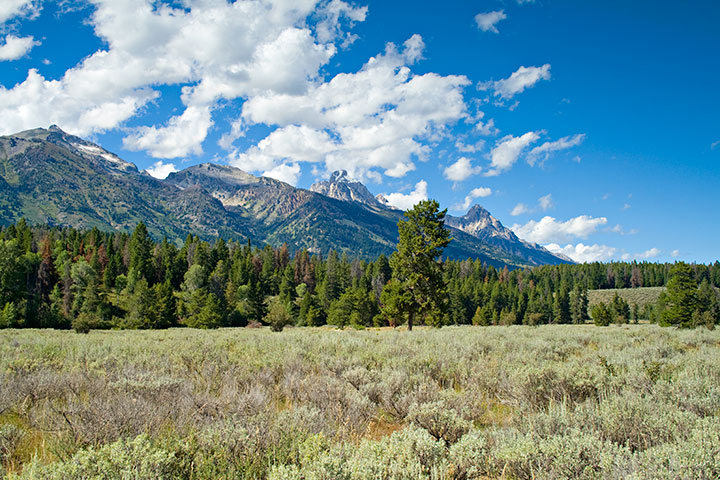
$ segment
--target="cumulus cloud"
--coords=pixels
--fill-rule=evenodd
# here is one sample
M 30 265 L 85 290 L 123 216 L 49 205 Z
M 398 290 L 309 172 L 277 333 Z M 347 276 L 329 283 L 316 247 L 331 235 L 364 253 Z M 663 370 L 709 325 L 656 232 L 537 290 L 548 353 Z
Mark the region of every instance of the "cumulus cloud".
M 333 0 L 321 7 L 315 16 L 319 19 L 315 29 L 317 39 L 322 42 L 330 42 L 337 38 L 343 38 L 343 46 L 347 46 L 358 37 L 348 31 L 343 31 L 342 26 L 342 20 L 345 19 L 350 28 L 357 22 L 361 22 L 365 20 L 368 8 L 366 6 L 362 7 L 354 7 L 343 1 L 337 0 Z
M 492 190 L 487 187 L 479 187 L 470 191 L 465 198 L 463 203 L 454 205 L 452 208 L 458 211 L 464 211 L 471 207 L 472 201 L 478 198 L 482 198 L 492 195 Z
M 321 3 L 316 0 L 289 2 L 278 0 L 258 0 L 242 2 L 209 1 L 183 2 L 183 9 L 149 0 L 88 0 L 95 7 L 89 20 L 97 35 L 107 46 L 87 57 L 56 80 L 46 79 L 35 70 L 30 70 L 25 80 L 11 88 L 0 87 L 0 133 L 10 133 L 54 122 L 72 133 L 84 135 L 115 128 L 136 115 L 159 95 L 156 87 L 164 85 L 184 85 L 181 98 L 186 111 L 159 125 L 149 125 L 130 132 L 127 142 L 129 148 L 144 149 L 159 159 L 199 152 L 213 121 L 209 117 L 220 101 L 251 97 L 263 93 L 300 95 L 319 81 L 319 70 L 338 51 L 335 42 L 347 41 L 339 22 L 348 25 L 364 19 L 365 12 L 339 0 Z M 15 15 L 34 3 L 4 0 L 0 15 Z M 9 6 L 8 1 L 20 5 L 20 9 Z
M 517 216 L 523 214 L 528 213 L 531 211 L 526 205 L 522 203 L 519 203 L 512 209 L 511 214 L 513 216 Z
M 0 3 L 0 25 L 11 19 L 18 16 L 27 16 L 31 17 L 37 15 L 41 7 L 39 0 L 3 0 Z
M 174 163 L 164 163 L 161 161 L 157 161 L 149 168 L 145 169 L 146 172 L 153 177 L 160 179 L 165 179 L 171 173 L 178 171 Z
M 567 136 L 554 141 L 548 141 L 532 149 L 528 154 L 528 161 L 531 165 L 534 164 L 537 159 L 543 156 L 547 159 L 552 152 L 564 150 L 580 145 L 584 141 L 586 134 L 575 134 L 577 135 Z
M 504 10 L 500 10 L 498 11 L 493 11 L 485 13 L 480 13 L 475 16 L 475 20 L 479 29 L 485 32 L 499 33 L 496 24 L 502 20 L 507 18 L 507 16 L 504 12 Z
M 353 178 L 362 178 L 372 170 L 381 170 L 387 177 L 401 177 L 415 168 L 415 161 L 427 158 L 429 149 L 422 141 L 442 134 L 446 126 L 466 116 L 466 106 L 463 97 L 463 89 L 469 82 L 465 76 L 442 76 L 432 73 L 414 76 L 409 67 L 422 57 L 423 41 L 419 35 L 414 35 L 399 48 L 393 44 L 388 44 L 384 53 L 370 59 L 358 72 L 338 74 L 327 82 L 316 82 L 303 94 L 268 92 L 250 97 L 243 106 L 241 118 L 243 127 L 237 127 L 238 132 L 251 125 L 264 124 L 277 127 L 256 145 L 242 151 L 232 151 L 228 159 L 232 165 L 248 170 L 268 169 L 285 161 L 323 163 L 327 172 L 345 168 Z
M 443 173 L 446 179 L 456 182 L 460 182 L 475 174 L 479 174 L 483 168 L 479 166 L 473 167 L 470 158 L 462 157 L 454 163 L 445 168 Z
M 414 205 L 423 200 L 427 200 L 427 181 L 422 180 L 416 184 L 414 190 L 408 194 L 404 194 L 399 192 L 388 194 L 382 194 L 389 204 L 402 210 L 407 210 L 413 207 Z
M 294 186 L 296 185 L 301 172 L 301 167 L 296 163 L 292 164 L 280 164 L 269 170 L 263 172 L 262 176 L 274 178 Z
M 538 200 L 539 207 L 544 211 L 546 211 L 554 206 L 552 199 L 552 195 L 551 194 L 547 194 L 547 195 L 540 197 Z
M 596 262 L 601 262 L 610 260 L 617 254 L 617 249 L 609 246 L 596 244 L 588 245 L 581 243 L 574 245 L 568 244 L 563 247 L 555 243 L 552 243 L 544 246 L 551 252 L 557 254 L 562 254 L 579 263 Z
M 495 95 L 507 100 L 511 98 L 515 95 L 522 92 L 526 89 L 531 87 L 541 80 L 549 80 L 551 76 L 550 73 L 551 64 L 546 64 L 540 67 L 528 67 L 522 66 L 507 78 L 492 82 L 481 83 L 478 87 L 481 89 L 491 88 Z
M 654 247 L 640 253 L 631 254 L 629 253 L 624 253 L 621 257 L 622 260 L 627 261 L 635 259 L 636 260 L 644 260 L 656 257 L 661 253 L 660 249 Z
M 674 258 L 678 257 L 680 255 L 680 251 L 677 249 L 676 249 L 671 252 L 671 256 Z
M 12 35 L 7 35 L 5 38 L 4 43 L 0 45 L 0 61 L 9 61 L 19 59 L 28 53 L 34 46 L 39 45 L 39 42 L 36 42 L 32 36 L 24 37 L 19 37 Z
M 166 126 L 160 127 L 142 127 L 135 129 L 135 133 L 123 139 L 123 146 L 131 151 L 145 150 L 152 156 L 158 158 L 173 158 L 202 153 L 201 145 L 204 140 L 208 130 L 212 124 L 210 107 L 198 107 L 190 106 L 181 115 L 172 117 Z
M 559 221 L 550 216 L 545 216 L 539 221 L 532 220 L 523 225 L 515 224 L 511 228 L 519 237 L 532 242 L 541 244 L 558 243 L 556 244 L 567 242 L 574 238 L 586 238 L 591 234 L 596 232 L 599 227 L 607 224 L 607 217 L 601 217 L 594 218 L 587 215 L 581 215 L 563 222 Z
M 511 168 L 516 162 L 525 149 L 540 138 L 538 132 L 528 132 L 519 137 L 509 135 L 500 139 L 496 145 L 492 150 L 490 154 L 491 160 L 491 169 L 485 173 L 486 176 L 495 176 Z

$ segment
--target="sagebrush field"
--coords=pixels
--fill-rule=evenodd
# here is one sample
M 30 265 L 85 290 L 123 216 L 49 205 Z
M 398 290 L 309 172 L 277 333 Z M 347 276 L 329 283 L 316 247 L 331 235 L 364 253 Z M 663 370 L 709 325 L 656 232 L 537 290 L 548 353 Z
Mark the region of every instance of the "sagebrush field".
M 440 329 L 343 331 L 327 329 L 294 328 L 277 334 L 264 329 L 133 331 L 93 331 L 87 335 L 51 330 L 6 330 L 0 332 L 0 449 L 4 473 L 11 478 L 192 478 L 349 479 L 624 478 L 711 479 L 720 475 L 720 331 L 663 329 L 652 325 L 598 327 L 571 326 L 449 327 Z

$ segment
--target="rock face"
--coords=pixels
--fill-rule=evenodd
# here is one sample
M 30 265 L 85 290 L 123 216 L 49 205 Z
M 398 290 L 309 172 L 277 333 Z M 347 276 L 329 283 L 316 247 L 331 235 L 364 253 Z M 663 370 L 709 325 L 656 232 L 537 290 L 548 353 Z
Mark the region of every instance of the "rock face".
M 514 232 L 505 226 L 485 209 L 478 205 L 474 205 L 463 217 L 446 216 L 446 225 L 467 233 L 488 244 L 497 246 L 522 258 L 532 265 L 540 265 L 550 263 L 556 263 L 560 260 L 570 263 L 566 257 L 559 257 L 539 245 L 527 242 L 517 237 Z
M 35 129 L 0 138 L 0 224 L 7 225 L 24 216 L 29 222 L 83 228 L 129 231 L 140 221 L 145 222 L 153 236 L 182 240 L 190 232 L 207 238 L 219 235 L 236 238 L 247 238 L 249 223 L 236 213 L 226 211 L 220 202 L 199 189 L 180 190 L 139 172 L 135 165 L 123 160 L 99 146 L 64 132 L 55 125 L 47 129 Z
M 489 241 L 500 240 L 498 241 L 521 242 L 521 240 L 509 229 L 504 226 L 484 208 L 478 205 L 474 205 L 463 217 L 456 217 L 448 215 L 446 218 L 446 224 L 470 234 L 476 237 Z
M 278 180 L 255 176 L 234 167 L 204 163 L 171 174 L 164 180 L 155 179 L 100 146 L 68 134 L 54 126 L 47 129 L 35 129 L 0 138 L 0 225 L 7 225 L 25 217 L 29 222 L 106 230 L 131 231 L 139 221 L 145 222 L 153 236 L 181 243 L 189 233 L 210 240 L 219 236 L 243 241 L 250 239 L 257 245 L 287 245 L 293 251 L 305 248 L 314 253 L 326 254 L 332 249 L 355 257 L 374 258 L 381 254 L 391 254 L 397 242 L 397 224 L 403 213 L 388 206 L 372 195 L 362 183 L 349 180 L 345 172 L 337 172 L 327 181 L 314 185 L 312 190 L 299 189 Z M 518 267 L 547 263 L 565 263 L 562 259 L 519 240 L 484 210 L 478 207 L 465 216 L 447 221 L 454 239 L 445 251 L 446 257 L 460 259 L 475 258 L 492 265 Z
M 478 205 L 474 205 L 464 216 L 458 217 L 447 215 L 445 222 L 447 226 L 465 233 L 479 240 L 484 244 L 494 246 L 506 254 L 520 258 L 528 265 L 554 264 L 569 261 L 564 257 L 558 257 L 539 245 L 526 242 L 518 238 L 513 231 L 506 227 L 485 209 Z M 332 172 L 329 180 L 316 183 L 312 186 L 311 190 L 339 200 L 355 202 L 385 210 L 392 210 L 393 208 L 382 195 L 373 196 L 363 184 L 349 179 L 345 170 Z
M 390 208 L 386 200 L 380 195 L 380 200 L 371 194 L 364 184 L 359 182 L 350 180 L 345 170 L 340 170 L 332 173 L 329 180 L 315 183 L 310 188 L 311 191 L 339 200 L 351 202 L 356 202 L 376 208 Z

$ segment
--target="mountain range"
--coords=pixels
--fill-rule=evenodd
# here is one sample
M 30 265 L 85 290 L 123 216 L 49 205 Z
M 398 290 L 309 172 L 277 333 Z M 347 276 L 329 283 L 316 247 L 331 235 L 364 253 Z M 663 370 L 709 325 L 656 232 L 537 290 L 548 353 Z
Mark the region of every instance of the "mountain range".
M 287 243 L 291 250 L 307 249 L 316 253 L 326 253 L 331 249 L 354 256 L 369 258 L 391 253 L 397 241 L 397 223 L 403 212 L 390 206 L 382 196 L 373 196 L 362 183 L 351 180 L 344 171 L 334 172 L 328 180 L 314 184 L 309 190 L 297 188 L 276 179 L 255 176 L 234 167 L 209 163 L 199 164 L 171 174 L 164 180 L 156 179 L 100 146 L 64 132 L 55 125 L 0 137 L 0 225 L 6 225 L 25 217 L 29 222 L 106 230 L 131 231 L 139 221 L 145 222 L 151 234 L 180 244 L 189 233 L 208 240 L 219 236 L 275 246 Z M 444 254 L 451 258 L 477 258 L 492 265 L 518 267 L 569 262 L 537 245 L 523 241 L 480 206 L 476 205 L 463 217 L 446 216 L 446 226 L 451 230 L 453 239 Z

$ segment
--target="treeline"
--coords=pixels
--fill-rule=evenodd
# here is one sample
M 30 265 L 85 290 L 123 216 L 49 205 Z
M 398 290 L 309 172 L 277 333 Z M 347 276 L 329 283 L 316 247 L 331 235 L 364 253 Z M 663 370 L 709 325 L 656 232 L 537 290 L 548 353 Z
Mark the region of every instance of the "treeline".
M 181 248 L 165 240 L 157 243 L 151 239 L 144 224 L 139 224 L 131 234 L 49 227 L 30 227 L 23 220 L 0 231 L 0 327 L 33 327 L 74 328 L 79 331 L 101 328 L 166 328 L 176 326 L 211 328 L 223 326 L 269 325 L 278 330 L 287 325 L 394 326 L 398 319 L 384 317 L 380 307 L 382 293 L 393 273 L 388 258 L 382 255 L 373 261 L 354 259 L 331 252 L 325 259 L 304 250 L 291 254 L 287 246 L 258 248 L 249 244 L 219 239 L 212 244 L 189 235 Z M 673 285 L 673 264 L 623 263 L 545 266 L 524 270 L 497 269 L 475 260 L 443 261 L 443 274 L 450 302 L 439 324 L 513 324 L 582 323 L 589 319 L 587 289 Z M 717 291 L 720 284 L 720 262 L 709 265 L 685 265 L 683 276 L 685 295 L 691 282 L 690 310 L 684 309 L 681 320 L 673 321 L 679 299 L 664 294 L 657 305 L 640 310 L 619 304 L 605 307 L 627 322 L 640 316 L 664 324 L 714 324 L 720 321 L 720 302 Z

